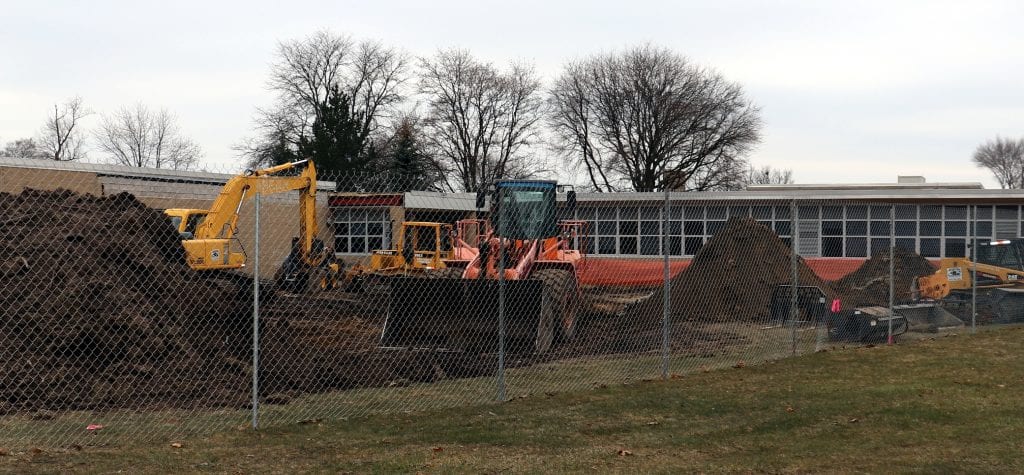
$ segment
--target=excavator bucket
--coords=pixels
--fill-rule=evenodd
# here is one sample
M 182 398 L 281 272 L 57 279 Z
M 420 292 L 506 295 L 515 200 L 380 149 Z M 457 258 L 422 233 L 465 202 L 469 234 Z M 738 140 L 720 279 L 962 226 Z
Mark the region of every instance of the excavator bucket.
M 406 348 L 463 351 L 487 353 L 497 352 L 499 339 L 500 285 L 498 281 L 469 279 L 396 276 L 390 279 L 387 316 L 380 344 L 383 348 Z M 543 308 L 543 285 L 538 279 L 504 281 L 505 297 L 506 349 L 511 352 L 534 352 Z
M 897 305 L 893 307 L 894 312 L 905 319 L 910 331 L 921 332 L 936 332 L 949 329 L 962 327 L 964 322 L 943 308 L 942 306 L 935 303 L 927 302 L 929 303 L 921 303 L 901 305 Z

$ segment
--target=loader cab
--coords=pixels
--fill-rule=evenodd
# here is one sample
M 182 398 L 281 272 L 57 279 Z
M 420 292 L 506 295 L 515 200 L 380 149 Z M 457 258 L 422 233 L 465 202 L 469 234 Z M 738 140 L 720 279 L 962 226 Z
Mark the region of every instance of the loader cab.
M 514 181 L 500 181 L 495 184 L 495 200 L 493 200 L 492 219 L 496 225 L 496 231 L 499 236 L 515 240 L 531 240 L 548 238 L 559 234 L 557 221 L 556 204 L 556 183 L 552 181 L 536 181 L 516 180 Z
M 1024 240 L 1020 239 L 1002 239 L 988 242 L 979 242 L 977 262 L 980 264 L 985 264 L 1003 268 L 1024 271 Z

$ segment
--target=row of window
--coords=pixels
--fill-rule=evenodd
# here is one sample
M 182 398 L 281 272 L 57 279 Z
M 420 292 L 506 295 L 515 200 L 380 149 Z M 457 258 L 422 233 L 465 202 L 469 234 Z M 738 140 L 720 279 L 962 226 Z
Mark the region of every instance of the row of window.
M 867 257 L 877 250 L 887 248 L 892 237 L 896 246 L 914 251 L 925 257 L 963 256 L 973 232 L 972 220 L 977 220 L 977 236 L 981 239 L 1016 237 L 1024 234 L 1024 228 L 1019 205 L 977 206 L 977 217 L 971 216 L 972 207 L 960 205 L 906 205 L 886 206 L 864 205 L 797 206 L 797 218 L 800 222 L 801 253 L 826 257 Z M 575 217 L 589 222 L 589 237 L 575 244 L 596 255 L 655 256 L 662 254 L 661 244 L 662 226 L 667 234 L 667 253 L 674 256 L 693 256 L 712 237 L 724 228 L 730 217 L 750 217 L 771 229 L 789 246 L 792 234 L 789 206 L 696 206 L 690 205 L 670 206 L 667 224 L 662 222 L 662 208 L 658 206 L 588 206 L 580 204 Z M 392 225 L 387 208 L 334 208 L 332 212 L 336 253 L 358 254 L 389 247 Z

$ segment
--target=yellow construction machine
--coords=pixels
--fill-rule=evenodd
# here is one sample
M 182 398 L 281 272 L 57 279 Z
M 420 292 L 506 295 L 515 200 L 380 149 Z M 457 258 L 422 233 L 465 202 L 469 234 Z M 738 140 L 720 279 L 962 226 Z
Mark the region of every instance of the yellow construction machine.
M 953 304 L 965 304 L 971 301 L 972 293 L 977 295 L 979 306 L 988 306 L 992 312 L 995 321 L 1003 323 L 1024 321 L 1024 239 L 1001 239 L 988 242 L 978 242 L 975 261 L 969 258 L 943 258 L 938 269 L 934 274 L 918 277 L 914 283 L 913 292 L 918 299 L 930 300 Z M 976 290 L 972 288 L 976 280 Z
M 311 281 L 320 284 L 320 288 L 332 288 L 341 269 L 333 255 L 316 236 L 317 230 L 316 209 L 316 172 L 314 164 L 306 159 L 258 170 L 249 170 L 232 178 L 226 183 L 209 209 L 172 208 L 164 211 L 171 219 L 181 236 L 188 264 L 192 269 L 201 271 L 238 269 L 246 266 L 246 256 L 236 237 L 240 208 L 245 201 L 254 197 L 256 193 L 267 195 L 295 191 L 299 191 L 299 234 L 293 240 L 291 250 L 276 278 L 278 285 L 292 291 L 304 289 Z M 286 176 L 285 172 L 303 167 L 301 173 Z
M 346 271 L 344 279 L 345 283 L 344 288 L 349 291 L 358 292 L 365 290 L 369 284 L 383 277 L 398 275 L 418 275 L 430 272 L 438 272 L 447 269 L 446 261 L 455 258 L 455 252 L 452 246 L 452 225 L 434 222 L 409 221 L 401 223 L 395 244 L 395 249 L 373 250 L 371 255 L 362 262 L 353 266 Z

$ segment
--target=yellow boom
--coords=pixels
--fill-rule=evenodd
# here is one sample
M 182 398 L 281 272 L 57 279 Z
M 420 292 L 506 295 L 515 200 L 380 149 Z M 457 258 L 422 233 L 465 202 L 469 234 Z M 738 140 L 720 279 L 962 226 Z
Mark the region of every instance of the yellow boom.
M 257 170 L 249 170 L 228 180 L 208 210 L 175 208 L 165 210 L 165 214 L 171 217 L 183 239 L 182 243 L 186 252 L 188 265 L 195 270 L 236 269 L 245 266 L 246 256 L 241 252 L 232 252 L 230 244 L 237 233 L 238 216 L 242 204 L 257 193 L 266 195 L 299 190 L 299 235 L 297 239 L 298 256 L 305 265 L 312 267 L 319 266 L 327 256 L 322 252 L 314 252 L 313 245 L 317 229 L 315 205 L 316 173 L 314 163 L 304 160 Z M 278 174 L 298 167 L 304 164 L 305 168 L 296 176 L 284 176 Z

